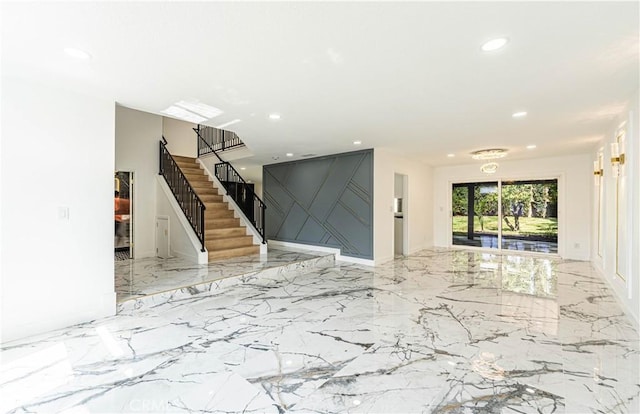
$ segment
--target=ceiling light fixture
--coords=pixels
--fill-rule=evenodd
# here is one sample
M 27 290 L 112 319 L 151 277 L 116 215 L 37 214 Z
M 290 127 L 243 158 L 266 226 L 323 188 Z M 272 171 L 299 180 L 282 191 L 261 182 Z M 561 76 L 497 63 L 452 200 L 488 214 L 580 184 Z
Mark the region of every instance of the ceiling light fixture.
M 480 169 L 483 173 L 490 174 L 492 174 L 496 172 L 499 165 L 497 163 L 493 162 L 485 164 L 483 164 Z
M 482 50 L 486 52 L 491 51 L 497 50 L 503 47 L 507 44 L 508 40 L 507 38 L 495 38 L 484 43 L 481 47 Z
M 80 60 L 90 60 L 92 57 L 89 53 L 77 48 L 68 47 L 64 49 L 64 51 L 67 55 L 73 58 Z
M 294 154 L 292 153 L 286 153 L 286 156 L 289 157 L 293 157 Z
M 281 115 L 276 113 L 273 113 L 269 115 L 269 119 L 273 120 L 277 120 L 281 119 Z
M 507 154 L 507 149 L 485 149 L 481 150 L 475 151 L 471 153 L 472 158 L 476 160 L 482 160 L 497 159 L 505 157 Z
M 241 170 L 246 170 L 246 167 L 240 167 Z
M 526 116 L 527 114 L 527 112 L 525 111 L 520 111 L 512 114 L 512 117 L 515 118 L 522 118 Z
M 447 157 L 451 158 L 455 157 L 455 154 L 451 153 L 450 153 L 446 155 L 448 156 Z
M 353 141 L 353 144 L 356 145 L 361 145 L 362 143 L 362 141 L 358 140 L 357 141 Z
M 525 147 L 529 150 L 531 150 L 536 148 L 538 147 L 534 144 L 530 144 L 532 145 L 528 145 Z

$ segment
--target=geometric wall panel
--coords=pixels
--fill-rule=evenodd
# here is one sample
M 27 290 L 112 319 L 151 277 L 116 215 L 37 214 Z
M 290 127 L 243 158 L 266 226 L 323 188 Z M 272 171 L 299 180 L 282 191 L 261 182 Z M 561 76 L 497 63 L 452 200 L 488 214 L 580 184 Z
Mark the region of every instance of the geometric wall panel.
M 266 205 L 266 239 L 329 247 L 340 248 L 342 255 L 368 259 L 373 259 L 373 149 L 263 166 L 263 198 Z

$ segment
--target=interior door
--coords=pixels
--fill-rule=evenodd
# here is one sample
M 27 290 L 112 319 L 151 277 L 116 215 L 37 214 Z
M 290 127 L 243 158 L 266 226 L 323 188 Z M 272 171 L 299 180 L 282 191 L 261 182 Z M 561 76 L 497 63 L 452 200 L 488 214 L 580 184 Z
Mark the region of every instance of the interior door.
M 161 258 L 169 258 L 169 218 L 165 216 L 156 218 L 156 244 L 157 256 Z

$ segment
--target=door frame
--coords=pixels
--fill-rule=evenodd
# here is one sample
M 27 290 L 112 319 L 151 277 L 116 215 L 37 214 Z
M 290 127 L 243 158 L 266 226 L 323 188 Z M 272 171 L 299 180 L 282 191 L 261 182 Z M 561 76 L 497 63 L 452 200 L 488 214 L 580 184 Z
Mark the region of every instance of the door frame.
M 129 216 L 129 258 L 133 260 L 135 256 L 134 252 L 135 240 L 135 209 L 137 204 L 135 201 L 136 194 L 135 187 L 135 170 L 115 170 L 114 175 L 114 180 L 116 174 L 121 173 L 129 173 L 129 201 L 130 205 Z
M 497 254 L 513 253 L 547 257 L 564 257 L 565 250 L 564 229 L 566 221 L 564 212 L 565 198 L 564 173 L 542 175 L 530 174 L 489 177 L 448 180 L 448 200 L 449 218 L 448 222 L 449 248 L 461 250 L 468 250 L 485 252 Z M 533 181 L 544 180 L 557 180 L 557 210 L 558 224 L 557 228 L 558 236 L 556 253 L 548 253 L 527 251 L 511 250 L 502 248 L 502 196 L 502 183 L 510 181 L 526 181 L 529 180 Z M 498 249 L 494 249 L 474 246 L 458 245 L 453 245 L 453 225 L 452 190 L 454 184 L 462 184 L 467 182 L 482 183 L 498 182 L 498 189 L 500 197 L 498 197 L 499 219 Z

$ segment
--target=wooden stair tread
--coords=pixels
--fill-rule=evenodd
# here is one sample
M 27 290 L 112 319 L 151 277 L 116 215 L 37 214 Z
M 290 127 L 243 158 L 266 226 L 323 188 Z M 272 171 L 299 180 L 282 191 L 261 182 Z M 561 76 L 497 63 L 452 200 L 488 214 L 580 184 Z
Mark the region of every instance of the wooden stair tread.
M 213 251 L 209 251 L 208 255 L 210 260 L 226 259 L 227 258 L 243 256 L 254 254 L 259 254 L 261 248 L 257 245 L 250 246 L 220 250 Z

